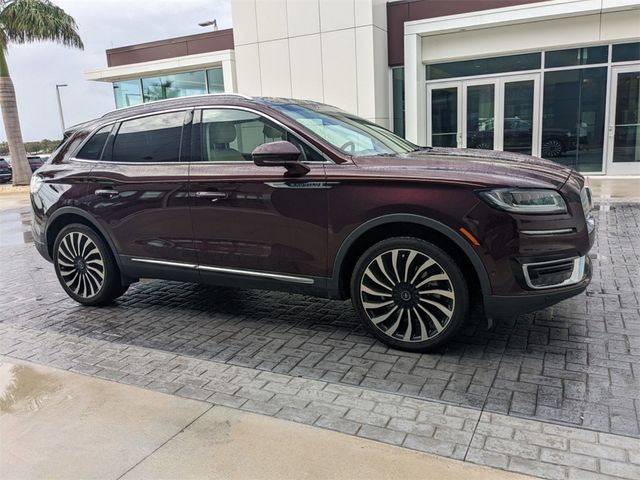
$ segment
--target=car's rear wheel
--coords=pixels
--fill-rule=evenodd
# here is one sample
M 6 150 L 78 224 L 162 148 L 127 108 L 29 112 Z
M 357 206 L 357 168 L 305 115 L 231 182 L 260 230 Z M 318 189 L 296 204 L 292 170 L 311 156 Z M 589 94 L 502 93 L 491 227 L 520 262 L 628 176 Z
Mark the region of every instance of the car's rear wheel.
M 53 251 L 53 262 L 58 279 L 63 288 L 69 296 L 81 304 L 94 306 L 108 304 L 120 296 L 127 290 L 128 286 L 121 283 L 118 267 L 111 251 L 106 243 L 95 231 L 83 224 L 70 224 L 62 229 L 56 238 Z
M 351 295 L 354 306 L 363 325 L 383 342 L 395 348 L 411 351 L 425 352 L 441 346 L 455 336 L 464 322 L 468 312 L 469 304 L 468 288 L 460 269 L 454 260 L 438 246 L 421 239 L 410 237 L 397 237 L 382 241 L 369 248 L 356 263 L 351 282 Z

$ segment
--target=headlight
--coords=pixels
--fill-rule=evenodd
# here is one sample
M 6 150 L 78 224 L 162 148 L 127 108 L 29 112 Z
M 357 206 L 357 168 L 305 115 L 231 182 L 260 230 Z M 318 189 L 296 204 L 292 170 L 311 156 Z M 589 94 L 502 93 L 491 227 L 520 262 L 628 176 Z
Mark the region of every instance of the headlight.
M 525 214 L 546 214 L 567 213 L 567 207 L 563 197 L 557 192 L 553 190 L 539 189 L 498 189 L 478 192 L 479 196 L 493 207 L 510 212 Z
M 36 194 L 42 186 L 43 182 L 43 178 L 35 174 L 33 174 L 30 181 L 30 190 L 31 194 Z

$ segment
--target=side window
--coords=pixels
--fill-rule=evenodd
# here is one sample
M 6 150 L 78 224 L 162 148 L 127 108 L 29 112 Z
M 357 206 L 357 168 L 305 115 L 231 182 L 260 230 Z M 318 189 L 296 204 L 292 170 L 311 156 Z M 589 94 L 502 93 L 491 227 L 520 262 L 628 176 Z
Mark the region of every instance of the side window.
M 251 153 L 257 146 L 267 143 L 284 140 L 289 141 L 301 149 L 301 161 L 324 161 L 323 157 L 315 151 L 300 141 L 280 126 L 259 115 L 247 111 L 230 109 L 210 109 L 202 111 L 201 130 L 202 161 L 251 161 Z
M 149 116 L 122 122 L 113 143 L 112 160 L 118 162 L 180 162 L 180 148 L 185 112 L 181 111 Z
M 94 160 L 100 160 L 104 147 L 106 141 L 110 132 L 111 132 L 113 125 L 108 125 L 98 130 L 83 146 L 76 156 L 77 159 Z

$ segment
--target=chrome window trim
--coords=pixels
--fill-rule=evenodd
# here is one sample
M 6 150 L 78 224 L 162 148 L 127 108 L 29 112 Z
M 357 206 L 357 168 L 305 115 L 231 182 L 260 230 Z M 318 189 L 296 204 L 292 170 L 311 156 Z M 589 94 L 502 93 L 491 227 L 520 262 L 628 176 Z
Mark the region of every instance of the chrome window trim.
M 169 261 L 141 258 L 131 258 L 131 262 L 136 262 L 178 267 L 205 271 L 263 278 L 287 282 L 305 284 L 315 284 L 314 279 L 307 277 L 302 277 L 284 274 L 264 272 L 262 271 L 246 270 L 212 266 Z
M 528 287 L 535 290 L 542 290 L 567 286 L 576 284 L 583 280 L 585 271 L 586 260 L 586 256 L 579 257 L 576 257 L 540 262 L 522 264 L 523 274 Z M 557 264 L 570 261 L 571 259 L 573 262 L 573 267 L 571 276 L 566 280 L 558 284 L 543 286 L 534 286 L 531 281 L 528 271 L 528 268 L 532 266 L 547 265 Z
M 101 160 L 90 160 L 77 158 L 76 156 L 87 142 L 97 133 L 97 131 L 107 126 L 112 125 L 112 130 L 109 135 L 114 134 L 113 129 L 113 125 L 127 121 L 154 115 L 184 111 L 185 113 L 189 110 L 193 110 L 195 108 L 191 106 L 184 107 L 156 111 L 110 121 L 96 125 L 70 156 L 68 160 L 73 160 L 86 162 L 109 163 L 125 164 L 126 162 L 116 162 Z M 130 164 L 150 164 L 189 163 L 187 162 L 151 162 L 147 163 L 143 162 L 128 162 Z
M 293 135 L 300 141 L 318 153 L 325 161 L 305 161 L 300 163 L 316 165 L 337 164 L 314 146 L 303 140 L 293 131 L 283 123 L 264 113 L 248 107 L 231 105 L 199 105 L 197 106 L 184 106 L 180 108 L 176 108 L 156 111 L 132 116 L 99 124 L 93 129 L 74 151 L 69 158 L 70 161 L 113 164 L 124 165 L 183 165 L 206 164 L 213 165 L 220 164 L 224 165 L 235 164 L 254 164 L 250 161 L 222 161 L 216 162 L 212 161 L 182 162 L 125 162 L 98 160 L 80 159 L 75 156 L 82 148 L 87 141 L 100 129 L 106 126 L 140 118 L 167 113 L 192 110 L 219 109 L 230 109 L 243 110 L 265 118 L 280 126 Z M 215 95 L 224 95 L 222 94 L 210 94 L 202 96 Z

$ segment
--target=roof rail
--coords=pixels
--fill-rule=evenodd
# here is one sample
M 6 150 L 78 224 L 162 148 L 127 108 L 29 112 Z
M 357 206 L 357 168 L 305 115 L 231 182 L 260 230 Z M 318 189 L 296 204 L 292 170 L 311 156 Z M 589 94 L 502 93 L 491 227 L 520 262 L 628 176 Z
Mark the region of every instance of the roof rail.
M 223 92 L 221 93 L 210 93 L 204 94 L 190 95 L 182 97 L 177 97 L 166 99 L 156 100 L 135 105 L 131 105 L 126 107 L 117 108 L 109 111 L 102 115 L 101 119 L 102 118 L 116 112 L 121 112 L 130 109 L 143 107 L 147 105 L 156 104 L 160 102 L 166 102 L 170 101 L 183 100 L 191 98 L 210 97 L 215 96 L 222 97 L 227 96 L 236 97 L 240 97 L 251 101 L 253 97 L 239 93 L 229 92 Z

